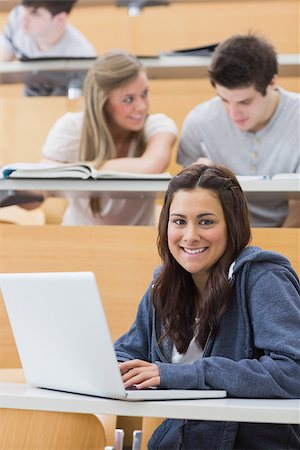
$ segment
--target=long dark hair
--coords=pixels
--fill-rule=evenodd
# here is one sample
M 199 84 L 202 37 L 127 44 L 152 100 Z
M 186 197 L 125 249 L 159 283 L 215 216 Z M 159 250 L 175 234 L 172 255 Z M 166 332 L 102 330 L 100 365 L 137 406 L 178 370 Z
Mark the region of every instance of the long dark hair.
M 170 181 L 165 197 L 159 221 L 157 245 L 159 253 L 162 259 L 162 269 L 153 288 L 153 300 L 154 306 L 164 326 L 165 331 L 161 339 L 166 336 L 170 337 L 180 353 L 185 353 L 191 340 L 195 336 L 200 346 L 204 347 L 207 338 L 210 333 L 215 334 L 220 317 L 227 309 L 231 300 L 231 288 L 228 278 L 229 267 L 236 258 L 242 249 L 248 245 L 251 235 L 246 198 L 234 174 L 228 169 L 222 166 L 194 164 L 184 169 Z M 183 269 L 170 252 L 167 237 L 170 207 L 175 193 L 180 190 L 193 190 L 199 188 L 208 189 L 215 192 L 222 206 L 227 227 L 227 247 L 225 252 L 212 268 L 209 278 L 206 283 L 200 305 L 196 297 L 196 287 L 189 272 Z

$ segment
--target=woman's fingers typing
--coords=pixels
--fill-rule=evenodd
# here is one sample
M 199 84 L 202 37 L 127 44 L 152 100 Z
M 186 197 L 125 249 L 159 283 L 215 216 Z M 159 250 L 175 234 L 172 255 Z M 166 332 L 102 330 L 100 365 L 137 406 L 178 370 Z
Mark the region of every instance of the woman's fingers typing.
M 127 388 L 134 386 L 138 388 L 138 389 L 142 389 L 157 386 L 160 384 L 160 379 L 158 365 L 137 359 L 124 362 L 119 364 L 120 370 L 122 375 L 122 379 L 124 383 L 124 387 Z

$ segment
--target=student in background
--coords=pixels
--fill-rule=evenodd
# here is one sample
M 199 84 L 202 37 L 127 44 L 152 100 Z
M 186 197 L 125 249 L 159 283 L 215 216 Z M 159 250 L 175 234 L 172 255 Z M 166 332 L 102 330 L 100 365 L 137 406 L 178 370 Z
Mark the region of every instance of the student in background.
M 96 51 L 83 34 L 78 30 L 67 22 L 68 16 L 77 0 L 22 0 L 20 5 L 14 8 L 10 13 L 6 24 L 0 38 L 0 61 L 10 61 L 14 59 L 69 57 L 96 57 Z M 31 96 L 36 95 L 66 95 L 66 89 L 44 84 L 31 84 L 26 86 L 25 95 Z
M 147 75 L 139 60 L 134 56 L 122 50 L 112 50 L 99 57 L 87 74 L 84 86 L 85 111 L 68 113 L 59 119 L 50 131 L 43 148 L 43 157 L 48 160 L 66 163 L 84 161 L 89 163 L 99 170 L 112 170 L 126 172 L 159 173 L 165 171 L 170 162 L 172 150 L 177 134 L 175 122 L 163 114 L 149 114 L 149 91 Z M 118 193 L 103 193 L 92 199 L 71 199 L 63 220 L 65 225 L 149 225 L 154 224 L 155 199 L 120 192 Z
M 115 342 L 115 348 L 125 387 L 147 388 L 157 386 L 163 389 L 225 389 L 230 397 L 263 398 L 298 398 L 300 394 L 300 286 L 298 278 L 287 259 L 279 254 L 249 246 L 250 232 L 246 198 L 232 172 L 222 166 L 194 164 L 185 169 L 170 181 L 159 220 L 158 235 L 158 247 L 162 262 L 139 306 L 135 322 L 129 331 Z M 183 420 L 167 419 L 154 433 L 148 444 L 148 450 L 240 449 L 298 449 L 300 444 L 300 425 Z
M 197 106 L 189 113 L 184 122 L 178 152 L 178 163 L 187 166 L 193 163 L 213 161 L 214 163 L 226 165 L 237 175 L 265 175 L 271 177 L 278 173 L 300 173 L 300 95 L 277 87 L 277 78 L 278 68 L 276 52 L 271 44 L 264 38 L 249 34 L 233 36 L 219 45 L 213 54 L 209 72 L 211 83 L 215 87 L 217 96 Z M 300 202 L 295 200 L 288 201 L 282 198 L 272 201 L 256 198 L 249 201 L 250 219 L 253 226 L 271 227 L 276 226 L 300 226 Z

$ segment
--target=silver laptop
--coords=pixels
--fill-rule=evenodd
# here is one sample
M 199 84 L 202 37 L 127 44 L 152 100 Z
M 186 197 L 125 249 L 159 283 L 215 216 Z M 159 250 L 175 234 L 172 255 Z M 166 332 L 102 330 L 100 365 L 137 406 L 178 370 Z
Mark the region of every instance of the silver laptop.
M 206 398 L 218 398 L 226 396 L 226 391 L 218 390 L 163 390 L 157 389 L 135 390 L 125 390 L 122 380 L 109 330 L 94 274 L 90 272 L 22 273 L 0 275 L 0 286 L 15 339 L 27 383 L 38 387 L 115 399 L 134 400 L 193 399 Z

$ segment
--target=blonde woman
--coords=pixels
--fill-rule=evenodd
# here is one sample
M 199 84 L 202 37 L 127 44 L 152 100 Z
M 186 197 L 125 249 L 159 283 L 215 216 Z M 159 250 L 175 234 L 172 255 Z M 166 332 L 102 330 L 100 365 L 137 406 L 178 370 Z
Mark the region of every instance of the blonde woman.
M 173 120 L 163 114 L 149 114 L 149 91 L 147 75 L 139 60 L 134 56 L 122 50 L 112 50 L 99 57 L 87 74 L 84 86 L 85 109 L 81 112 L 67 113 L 58 120 L 50 131 L 43 148 L 43 157 L 47 160 L 69 163 L 88 160 L 97 170 L 111 170 L 142 173 L 159 173 L 165 171 L 171 159 L 171 152 L 177 136 L 177 129 Z M 63 219 L 63 225 L 152 225 L 154 221 L 154 199 L 144 199 L 137 195 L 126 198 L 124 193 L 102 193 L 95 199 L 71 199 Z

